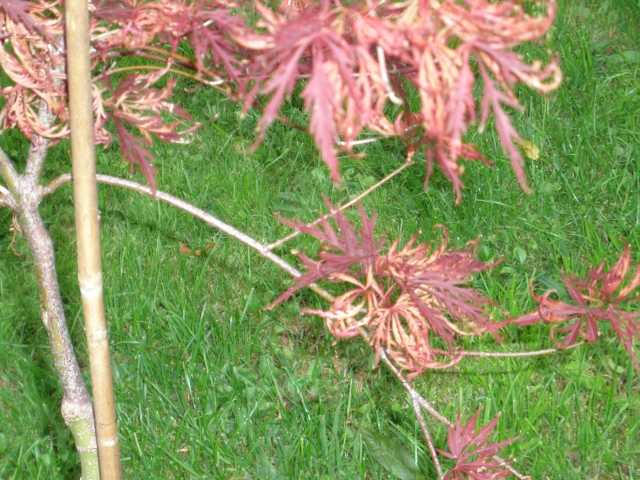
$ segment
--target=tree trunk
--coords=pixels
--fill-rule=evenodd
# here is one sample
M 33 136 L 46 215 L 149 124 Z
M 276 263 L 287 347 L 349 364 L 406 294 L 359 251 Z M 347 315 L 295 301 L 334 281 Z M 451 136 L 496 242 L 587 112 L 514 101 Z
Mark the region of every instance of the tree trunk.
M 34 265 L 37 275 L 41 309 L 41 317 L 48 334 L 56 370 L 61 381 L 63 392 L 61 411 L 65 423 L 72 432 L 81 463 L 82 480 L 99 480 L 99 473 L 94 419 L 91 401 L 84 383 L 67 327 L 55 266 L 55 255 L 51 238 L 38 211 L 40 196 L 39 187 L 34 179 L 27 177 L 20 177 L 18 188 L 14 192 L 17 204 L 15 209 L 22 232 L 26 239 L 33 257 Z

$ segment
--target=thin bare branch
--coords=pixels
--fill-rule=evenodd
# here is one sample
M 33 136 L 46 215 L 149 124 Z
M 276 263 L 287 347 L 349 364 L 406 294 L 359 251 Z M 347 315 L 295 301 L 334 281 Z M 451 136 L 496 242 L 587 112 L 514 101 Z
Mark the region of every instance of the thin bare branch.
M 383 48 L 378 45 L 376 49 L 381 78 L 387 92 L 388 97 L 391 102 L 397 105 L 403 105 L 403 100 L 396 95 L 391 85 L 389 77 L 388 70 L 386 64 L 386 60 Z
M 421 406 L 414 396 L 412 399 L 412 406 L 417 419 L 423 434 L 426 443 L 430 452 L 439 480 L 443 479 L 443 473 L 441 465 L 439 460 L 438 455 L 433 444 L 432 437 L 427 427 L 426 422 L 423 415 L 422 416 Z
M 381 350 L 380 357 L 383 362 L 401 383 L 409 395 L 413 402 L 414 400 L 418 402 L 420 406 L 426 410 L 429 414 L 448 427 L 451 427 L 453 424 L 450 420 L 436 410 L 434 406 L 423 397 L 413 388 L 409 382 L 393 364 L 388 357 L 385 350 Z
M 42 197 L 44 197 L 54 193 L 54 192 L 71 181 L 71 173 L 67 173 L 58 176 L 53 180 L 49 182 L 46 186 L 42 186 L 40 193 Z
M 389 359 L 385 352 L 383 350 L 380 357 L 385 364 L 401 383 L 407 392 L 411 400 L 412 404 L 416 403 L 423 408 L 432 416 L 446 426 L 449 427 L 453 426 L 453 423 L 443 415 L 428 401 L 416 390 L 411 385 L 407 379 L 402 374 L 393 364 Z M 497 455 L 492 457 L 507 469 L 519 480 L 530 480 L 530 477 L 522 474 L 512 467 L 508 461 Z
M 9 190 L 1 185 L 0 186 L 0 207 L 7 207 L 15 210 L 16 204 L 15 199 Z
M 531 357 L 548 355 L 557 353 L 572 349 L 582 345 L 585 342 L 579 342 L 566 348 L 558 349 L 560 348 L 551 348 L 533 351 L 511 352 L 494 352 L 472 351 L 461 351 L 460 354 L 467 357 L 488 357 L 511 358 Z
M 371 193 L 389 181 L 414 163 L 411 157 L 407 161 L 379 181 L 336 209 L 333 209 L 328 213 L 318 218 L 305 226 L 311 227 L 327 219 L 332 217 L 337 213 L 343 211 L 357 203 Z M 296 231 L 268 245 L 266 248 L 271 251 L 279 247 L 285 243 L 300 235 L 300 231 Z
M 106 77 L 114 74 L 133 71 L 145 70 L 156 71 L 165 70 L 176 75 L 184 77 L 204 84 L 208 86 L 216 87 L 228 82 L 222 79 L 210 80 L 206 80 L 199 75 L 190 73 L 183 70 L 172 68 L 166 68 L 166 66 L 154 65 L 134 65 L 130 66 L 114 68 L 107 71 L 103 76 Z
M 100 183 L 120 187 L 135 191 L 169 204 L 183 211 L 230 236 L 253 249 L 265 258 L 269 260 L 294 277 L 299 277 L 302 273 L 283 259 L 269 251 L 268 247 L 203 210 L 183 200 L 161 191 L 152 192 L 151 188 L 133 181 L 107 175 L 98 174 L 96 180 Z M 42 189 L 43 195 L 51 194 L 60 187 L 71 180 L 71 174 L 65 174 L 58 177 Z M 331 302 L 334 298 L 323 289 L 313 285 L 312 290 Z
M 530 476 L 522 474 L 519 471 L 512 467 L 512 465 L 507 461 L 501 457 L 497 455 L 494 455 L 493 458 L 498 462 L 505 468 L 511 472 L 518 480 L 533 480 Z
M 39 177 L 40 177 L 48 149 L 50 140 L 40 135 L 34 134 L 32 138 L 25 171 L 25 176 L 29 178 L 36 184 Z M 41 125 L 45 127 L 49 127 L 53 121 L 53 116 L 46 102 L 41 100 L 38 115 L 38 120 Z
M 14 194 L 18 191 L 19 175 L 12 161 L 6 154 L 2 148 L 0 148 L 0 175 L 3 179 L 7 187 L 6 190 Z

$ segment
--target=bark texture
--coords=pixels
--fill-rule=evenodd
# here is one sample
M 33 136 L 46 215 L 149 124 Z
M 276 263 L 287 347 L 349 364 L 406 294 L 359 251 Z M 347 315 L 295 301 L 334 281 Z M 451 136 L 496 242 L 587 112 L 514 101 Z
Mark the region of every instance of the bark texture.
M 16 212 L 20 227 L 30 249 L 37 275 L 41 310 L 41 318 L 47 331 L 52 352 L 55 367 L 61 382 L 63 393 L 61 412 L 65 423 L 72 432 L 81 462 L 83 480 L 99 480 L 97 449 L 92 404 L 83 380 L 68 330 L 56 272 L 53 242 L 38 211 L 38 206 L 40 199 L 39 187 L 35 179 L 21 176 L 18 180 L 18 190 L 12 193 L 16 199 Z

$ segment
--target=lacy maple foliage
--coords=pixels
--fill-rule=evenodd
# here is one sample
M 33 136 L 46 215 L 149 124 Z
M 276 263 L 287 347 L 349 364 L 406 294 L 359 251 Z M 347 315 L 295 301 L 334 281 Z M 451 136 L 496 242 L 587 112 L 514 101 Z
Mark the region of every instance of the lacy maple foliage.
M 640 340 L 640 311 L 628 311 L 623 308 L 623 304 L 629 305 L 640 300 L 640 264 L 632 268 L 630 247 L 627 245 L 615 265 L 607 272 L 604 261 L 589 271 L 584 279 L 566 275 L 563 280 L 565 288 L 573 303 L 569 303 L 551 298 L 554 291 L 550 290 L 540 296 L 533 294 L 534 299 L 539 303 L 538 310 L 507 322 L 522 326 L 542 322 L 552 324 L 551 337 L 556 338 L 559 332 L 563 337 L 557 343 L 558 347 L 565 348 L 573 346 L 581 339 L 593 344 L 600 336 L 599 323 L 608 323 L 629 354 L 636 369 L 640 370 L 640 363 L 633 347 L 634 340 Z
M 513 88 L 520 82 L 544 94 L 559 86 L 561 76 L 557 60 L 525 62 L 516 47 L 526 42 L 542 39 L 554 20 L 556 0 L 539 0 L 528 11 L 520 1 L 457 0 L 408 0 L 400 2 L 317 0 L 284 0 L 275 11 L 259 2 L 237 2 L 230 0 L 97 0 L 92 6 L 91 27 L 96 143 L 107 145 L 113 140 L 107 121 L 113 119 L 123 156 L 141 168 L 153 183 L 152 155 L 147 150 L 153 135 L 165 141 L 187 141 L 196 124 L 171 101 L 173 81 L 163 83 L 164 77 L 185 73 L 205 83 L 226 81 L 226 92 L 240 99 L 248 109 L 261 96 L 269 97 L 258 125 L 258 141 L 280 112 L 283 103 L 301 81 L 304 85 L 301 96 L 310 115 L 310 129 L 335 182 L 340 180 L 337 147 L 349 149 L 364 129 L 388 136 L 400 136 L 407 142 L 409 155 L 419 148 L 425 149 L 426 179 L 430 176 L 436 163 L 451 181 L 459 201 L 462 187 L 460 158 L 485 160 L 475 147 L 464 142 L 464 135 L 477 121 L 482 129 L 493 113 L 497 130 L 521 186 L 527 190 L 522 157 L 515 143 L 521 140 L 512 124 L 507 109 L 520 109 Z M 0 91 L 6 101 L 0 112 L 1 128 L 17 127 L 29 138 L 35 133 L 56 140 L 69 135 L 65 80 L 62 0 L 1 0 L 0 65 L 14 83 Z M 136 67 L 120 66 L 118 58 L 137 56 L 146 62 Z M 45 120 L 38 113 L 43 103 L 55 118 Z M 475 84 L 481 81 L 481 99 L 474 96 Z M 249 13 L 258 20 L 250 22 L 240 13 Z M 411 101 L 412 92 L 419 96 L 419 106 Z
M 479 412 L 477 412 L 464 426 L 459 416 L 455 423 L 449 428 L 447 441 L 449 450 L 439 452 L 445 457 L 455 461 L 455 465 L 444 475 L 444 480 L 462 480 L 466 479 L 477 480 L 496 480 L 509 477 L 512 473 L 503 462 L 497 460 L 495 456 L 501 449 L 510 444 L 513 440 L 505 440 L 491 444 L 487 442 L 489 437 L 497 425 L 498 417 L 494 418 L 486 425 L 478 429 L 476 428 Z
M 542 93 L 553 91 L 562 80 L 556 59 L 544 65 L 539 61 L 528 64 L 514 50 L 518 45 L 543 37 L 553 22 L 556 6 L 555 1 L 539 2 L 547 8 L 541 16 L 531 16 L 517 1 L 491 2 L 486 0 L 448 1 L 411 0 L 402 2 L 355 2 L 345 5 L 338 1 L 322 0 L 318 2 L 297 2 L 277 13 L 257 4 L 266 32 L 241 42 L 248 48 L 259 52 L 249 70 L 257 83 L 245 98 L 245 104 L 250 106 L 259 92 L 271 97 L 259 125 L 261 134 L 274 119 L 286 95 L 290 94 L 300 77 L 309 77 L 303 95 L 311 117 L 311 130 L 334 179 L 339 179 L 335 145 L 336 136 L 342 138 L 347 149 L 365 128 L 385 135 L 406 137 L 412 150 L 425 145 L 427 180 L 436 162 L 453 184 L 458 201 L 462 190 L 460 157 L 482 159 L 481 153 L 462 141 L 471 124 L 479 120 L 482 129 L 492 112 L 500 138 L 522 188 L 527 190 L 522 157 L 515 144 L 520 138 L 504 108 L 521 109 L 513 90 L 518 81 Z M 478 103 L 473 94 L 477 76 L 473 71 L 480 71 L 484 97 Z M 418 92 L 420 100 L 418 112 L 412 109 L 408 89 Z M 387 113 L 390 102 L 400 106 L 394 116 Z
M 270 307 L 280 304 L 299 290 L 323 280 L 340 285 L 345 292 L 334 298 L 327 310 L 304 308 L 301 313 L 323 318 L 329 331 L 338 339 L 362 336 L 374 350 L 377 362 L 383 356 L 396 367 L 406 372 L 409 381 L 426 370 L 448 368 L 460 362 L 467 352 L 456 342 L 460 337 L 492 334 L 498 339 L 497 331 L 510 325 L 525 326 L 541 322 L 552 324 L 551 337 L 555 337 L 558 331 L 565 336 L 557 343 L 561 349 L 576 345 L 579 337 L 593 343 L 599 336 L 599 322 L 609 323 L 631 357 L 635 367 L 640 366 L 632 344 L 640 338 L 640 311 L 625 310 L 623 304 L 632 305 L 640 299 L 637 290 L 640 285 L 640 263 L 632 268 L 630 247 L 626 247 L 616 264 L 607 272 L 604 262 L 589 271 L 585 279 L 566 276 L 563 282 L 574 304 L 551 299 L 552 290 L 541 296 L 533 295 L 539 306 L 534 312 L 500 322 L 492 322 L 487 312 L 491 300 L 469 285 L 473 275 L 491 268 L 495 265 L 479 261 L 474 256 L 475 241 L 462 250 L 448 250 L 446 228 L 440 245 L 436 248 L 417 243 L 415 236 L 401 248 L 397 240 L 388 248 L 374 236 L 376 217 L 369 217 L 360 205 L 360 229 L 351 223 L 342 212 L 326 201 L 330 216 L 322 219 L 317 226 L 281 218 L 283 223 L 320 241 L 320 249 L 316 261 L 303 253 L 296 254 L 307 269 Z M 476 432 L 477 413 L 464 426 L 459 418 L 448 430 L 448 451 L 439 451 L 442 456 L 454 460 L 455 464 L 442 478 L 446 480 L 491 480 L 510 477 L 514 471 L 496 454 L 512 440 L 489 444 L 486 440 L 497 424 L 497 417 Z
M 374 349 L 377 359 L 383 350 L 399 368 L 407 371 L 411 378 L 428 369 L 451 367 L 462 359 L 462 351 L 457 348 L 454 340 L 461 336 L 495 333 L 499 325 L 489 319 L 485 309 L 491 302 L 483 294 L 468 285 L 474 274 L 492 268 L 494 264 L 485 263 L 474 258 L 474 241 L 462 250 L 448 250 L 446 228 L 441 244 L 435 249 L 425 244 L 416 244 L 415 237 L 401 248 L 397 240 L 383 253 L 384 243 L 374 238 L 375 217 L 369 217 L 360 206 L 361 227 L 359 232 L 341 211 L 335 212 L 335 227 L 325 218 L 318 227 L 311 227 L 295 221 L 283 220 L 288 225 L 319 240 L 322 246 L 317 261 L 301 253 L 297 255 L 308 270 L 271 305 L 277 305 L 298 291 L 322 279 L 345 286 L 348 290 L 335 299 L 328 310 L 303 309 L 303 313 L 317 315 L 324 319 L 329 330 L 339 339 L 363 335 Z M 335 207 L 326 202 L 330 212 Z
M 487 161 L 464 137 L 472 127 L 485 128 L 491 118 L 520 185 L 528 192 L 523 159 L 517 145 L 523 141 L 511 121 L 510 111 L 522 109 L 513 90 L 520 83 L 544 95 L 556 89 L 562 79 L 557 58 L 544 52 L 538 60 L 526 61 L 519 47 L 528 42 L 543 42 L 556 14 L 556 0 L 393 0 L 284 0 L 273 9 L 263 3 L 225 0 L 96 0 L 91 6 L 94 130 L 96 144 L 109 145 L 116 136 L 124 157 L 139 167 L 155 189 L 153 159 L 149 148 L 154 138 L 169 142 L 186 142 L 198 125 L 172 99 L 177 76 L 185 76 L 210 85 L 223 85 L 227 94 L 242 101 L 246 110 L 266 101 L 258 127 L 258 142 L 282 113 L 283 104 L 301 86 L 301 96 L 310 118 L 310 130 L 334 181 L 340 181 L 338 148 L 350 152 L 363 131 L 403 138 L 409 158 L 423 149 L 427 182 L 436 164 L 451 182 L 458 202 L 463 188 L 461 158 Z M 564 283 L 573 303 L 552 299 L 551 292 L 533 298 L 540 304 L 534 312 L 498 323 L 489 318 L 490 299 L 471 286 L 472 276 L 495 266 L 474 258 L 475 241 L 460 250 L 448 249 L 446 229 L 438 247 L 419 243 L 415 237 L 403 245 L 396 241 L 389 246 L 374 237 L 375 219 L 361 209 L 359 229 L 339 211 L 316 227 L 285 220 L 288 225 L 321 241 L 318 260 L 298 254 L 307 271 L 273 303 L 278 304 L 302 288 L 322 280 L 341 284 L 345 290 L 326 310 L 306 309 L 302 312 L 322 317 L 331 333 L 339 338 L 364 337 L 379 359 L 383 357 L 413 378 L 428 369 L 447 368 L 461 361 L 465 354 L 458 341 L 460 337 L 493 334 L 510 325 L 524 326 L 539 322 L 553 324 L 552 335 L 562 334 L 559 347 L 573 346 L 580 337 L 591 343 L 599 337 L 599 324 L 608 322 L 639 368 L 632 342 L 640 338 L 640 314 L 626 310 L 621 304 L 639 299 L 632 295 L 640 284 L 640 265 L 630 275 L 631 254 L 628 246 L 611 271 L 599 264 L 584 280 L 566 276 Z M 69 136 L 62 0 L 0 0 L 0 66 L 8 79 L 1 88 L 0 129 L 17 128 L 29 139 L 37 135 L 56 141 Z M 486 444 L 497 419 L 477 430 L 477 413 L 465 426 L 459 419 L 449 430 L 448 451 L 440 453 L 456 462 L 443 478 L 497 479 L 511 472 L 495 455 L 511 441 Z M 119 60 L 134 57 L 141 60 L 137 65 Z
M 592 343 L 599 338 L 598 323 L 608 322 L 638 368 L 640 364 L 633 348 L 633 342 L 640 339 L 640 311 L 625 310 L 624 306 L 640 301 L 637 291 L 640 286 L 640 264 L 632 267 L 630 246 L 626 247 L 616 264 L 607 272 L 604 262 L 589 271 L 585 280 L 565 275 L 564 284 L 574 304 L 550 298 L 554 291 L 548 291 L 541 296 L 531 293 L 540 306 L 533 312 L 499 322 L 492 322 L 486 310 L 493 304 L 485 295 L 468 285 L 474 274 L 493 268 L 496 264 L 482 262 L 474 257 L 475 241 L 470 242 L 464 250 L 448 250 L 447 232 L 444 228 L 443 239 L 437 249 L 417 242 L 415 236 L 401 248 L 397 240 L 385 251 L 383 242 L 374 237 L 376 217 L 369 217 L 360 206 L 360 230 L 327 200 L 332 219 L 325 218 L 315 227 L 294 220 L 280 219 L 283 223 L 320 241 L 321 246 L 317 261 L 302 253 L 296 254 L 308 270 L 272 303 L 272 307 L 291 297 L 297 291 L 321 280 L 342 285 L 347 291 L 335 298 L 328 310 L 304 309 L 303 313 L 322 317 L 331 333 L 338 338 L 365 337 L 378 356 L 384 350 L 392 361 L 412 378 L 428 369 L 447 368 L 459 362 L 466 352 L 455 343 L 461 337 L 491 334 L 499 340 L 498 331 L 510 325 L 525 326 L 542 322 L 552 324 L 551 335 L 554 339 L 559 332 L 565 336 L 557 343 L 560 348 L 572 347 L 580 338 Z

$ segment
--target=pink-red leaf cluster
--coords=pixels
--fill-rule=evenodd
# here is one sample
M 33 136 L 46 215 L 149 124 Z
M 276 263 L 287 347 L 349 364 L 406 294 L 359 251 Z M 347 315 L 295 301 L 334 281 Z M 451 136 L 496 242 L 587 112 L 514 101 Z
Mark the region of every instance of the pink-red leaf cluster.
M 373 234 L 375 217 L 369 218 L 360 207 L 361 228 L 357 230 L 341 211 L 334 212 L 335 227 L 326 219 L 317 227 L 310 227 L 298 222 L 286 221 L 288 225 L 319 240 L 322 246 L 316 261 L 303 254 L 298 254 L 307 271 L 273 303 L 283 302 L 298 290 L 322 279 L 344 285 L 348 290 L 335 299 L 328 310 L 305 310 L 304 313 L 318 315 L 324 319 L 329 330 L 339 339 L 361 335 L 365 337 L 379 357 L 383 350 L 397 366 L 407 371 L 412 377 L 427 369 L 446 368 L 460 361 L 462 356 L 455 343 L 456 338 L 467 335 L 480 335 L 486 332 L 494 333 L 497 325 L 488 318 L 486 308 L 490 302 L 483 294 L 468 286 L 473 274 L 493 267 L 473 257 L 474 241 L 463 250 L 448 250 L 446 232 L 440 245 L 434 249 L 413 239 L 401 248 L 397 241 L 383 252 L 384 242 L 376 240 Z M 328 204 L 329 211 L 334 207 Z
M 496 480 L 509 477 L 512 473 L 505 467 L 504 462 L 500 462 L 494 458 L 501 449 L 513 442 L 513 440 L 506 440 L 496 443 L 489 443 L 489 437 L 497 425 L 498 417 L 494 418 L 486 425 L 478 429 L 477 424 L 479 413 L 478 411 L 465 425 L 459 416 L 455 422 L 448 430 L 448 451 L 439 451 L 443 456 L 455 461 L 455 466 L 446 473 L 444 480 Z
M 607 271 L 603 262 L 589 271 L 584 279 L 566 275 L 562 280 L 571 299 L 571 303 L 551 298 L 553 291 L 547 291 L 541 296 L 534 295 L 534 299 L 539 303 L 537 310 L 510 321 L 517 325 L 528 325 L 540 322 L 548 323 L 553 325 L 551 333 L 553 337 L 561 335 L 557 345 L 561 348 L 566 348 L 576 344 L 580 340 L 594 342 L 600 337 L 600 324 L 608 324 L 629 354 L 636 368 L 640 370 L 640 363 L 633 347 L 634 340 L 640 340 L 640 311 L 629 311 L 623 308 L 624 304 L 630 305 L 640 300 L 638 289 L 640 285 L 640 264 L 632 266 L 630 246 L 626 246 L 615 265 Z
M 462 190 L 460 158 L 484 159 L 474 146 L 465 143 L 464 136 L 475 122 L 485 125 L 491 115 L 520 184 L 527 190 L 522 156 L 515 145 L 520 139 L 510 120 L 508 109 L 520 109 L 513 90 L 519 82 L 543 93 L 553 90 L 561 80 L 557 61 L 526 63 L 515 49 L 523 43 L 543 38 L 555 16 L 555 0 L 538 0 L 546 7 L 541 15 L 530 15 L 519 0 L 464 0 L 386 2 L 321 0 L 284 0 L 274 10 L 259 2 L 236 2 L 232 0 L 100 0 L 92 5 L 91 26 L 96 142 L 107 145 L 112 139 L 107 120 L 114 119 L 139 131 L 148 143 L 148 131 L 164 140 L 185 139 L 179 124 L 165 118 L 167 113 L 175 113 L 175 105 L 166 97 L 152 108 L 132 114 L 115 108 L 115 97 L 144 97 L 153 89 L 167 91 L 151 82 L 138 82 L 139 73 L 150 68 L 165 75 L 178 72 L 211 84 L 227 83 L 226 91 L 243 99 L 245 109 L 255 105 L 261 96 L 268 97 L 258 125 L 258 142 L 299 84 L 310 119 L 310 130 L 335 182 L 340 180 L 338 148 L 349 150 L 365 129 L 386 136 L 402 136 L 408 145 L 408 156 L 420 148 L 425 149 L 426 180 L 437 164 L 453 185 L 458 201 Z M 1 37 L 0 66 L 14 83 L 0 92 L 6 100 L 0 114 L 3 128 L 18 127 L 28 137 L 37 134 L 55 140 L 69 135 L 61 0 L 0 0 Z M 132 55 L 144 60 L 130 79 L 126 73 L 133 68 L 119 65 L 118 58 Z M 44 103 L 55 119 L 44 123 L 37 114 Z M 140 157 L 119 134 L 127 158 Z M 478 80 L 483 86 L 481 100 L 473 96 Z M 419 106 L 412 105 L 412 97 L 419 98 Z

